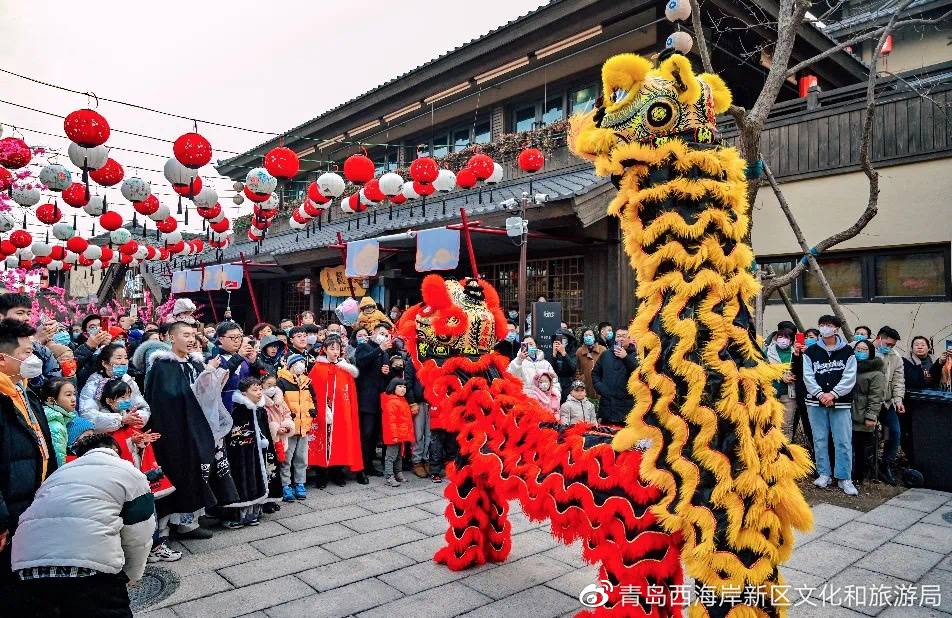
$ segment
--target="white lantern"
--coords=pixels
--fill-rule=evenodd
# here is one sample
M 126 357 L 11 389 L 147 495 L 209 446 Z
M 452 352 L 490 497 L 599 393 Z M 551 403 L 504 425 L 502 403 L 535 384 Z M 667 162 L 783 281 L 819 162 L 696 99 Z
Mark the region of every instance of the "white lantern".
M 63 261 L 53 260 L 47 265 L 47 269 L 53 272 L 57 271 L 62 270 L 63 266 Z
M 119 245 L 123 245 L 129 242 L 132 238 L 132 234 L 127 228 L 119 228 L 110 232 L 110 239 L 113 244 Z
M 148 255 L 148 248 L 144 245 L 140 245 L 133 257 L 139 260 L 144 260 Z
M 436 190 L 444 193 L 452 191 L 456 186 L 456 177 L 455 173 L 448 169 L 440 169 L 437 178 L 433 181 L 433 185 Z
M 222 221 L 225 217 L 225 215 L 224 210 L 217 215 L 217 216 L 212 218 L 208 220 L 210 224 L 211 223 L 218 223 Z
M 167 219 L 171 214 L 170 208 L 166 204 L 160 203 L 160 205 L 156 212 L 148 216 L 151 220 L 156 221 L 161 221 Z
M 55 238 L 62 241 L 67 241 L 75 236 L 75 229 L 69 224 L 64 222 L 60 222 L 52 225 L 52 231 Z
M 144 201 L 151 195 L 151 188 L 149 182 L 137 177 L 132 177 L 124 180 L 121 186 L 121 193 L 123 197 L 131 202 L 136 203 Z
M 4 233 L 12 231 L 17 225 L 17 222 L 12 213 L 8 211 L 0 212 L 0 233 Z
M 240 193 L 233 196 L 232 200 L 235 205 L 242 205 L 245 200 L 244 196 Z
M 181 232 L 176 230 L 165 234 L 162 234 L 160 238 L 166 244 L 171 245 L 175 245 L 183 240 Z
M 50 191 L 62 191 L 72 184 L 72 176 L 70 171 L 63 166 L 58 164 L 51 164 L 42 168 L 39 174 L 39 179 Z
M 354 213 L 355 211 L 349 206 L 350 196 L 348 196 L 340 201 L 340 206 L 343 212 L 348 213 Z M 293 217 L 292 220 L 293 222 Z
M 21 185 L 20 186 L 14 185 L 11 190 L 11 196 L 12 200 L 21 206 L 28 207 L 32 207 L 39 203 L 41 196 L 39 191 L 31 186 Z
M 358 193 L 358 198 L 361 204 L 367 207 L 375 206 L 375 203 L 368 198 L 366 196 L 362 188 Z
M 212 208 L 218 201 L 218 195 L 216 190 L 212 187 L 204 184 L 202 188 L 192 199 L 192 200 L 196 207 L 203 208 Z
M 79 254 L 67 250 L 63 260 L 64 263 L 75 264 L 78 260 Z
M 344 179 L 338 174 L 331 172 L 327 172 L 318 177 L 317 184 L 320 193 L 326 197 L 333 198 L 338 197 L 343 194 L 346 186 Z
M 33 252 L 31 247 L 25 247 L 17 250 L 17 254 L 21 260 L 32 260 L 36 257 Z
M 99 216 L 103 214 L 104 208 L 103 197 L 95 195 L 90 197 L 89 201 L 83 208 L 84 212 L 92 216 Z
M 277 179 L 273 176 L 264 168 L 255 168 L 248 172 L 246 179 L 246 184 L 249 191 L 258 194 L 269 194 L 273 192 L 277 185 Z
M 690 0 L 668 0 L 665 7 L 665 15 L 668 20 L 672 22 L 688 19 L 691 15 L 691 9 Z
M 81 169 L 97 170 L 103 167 L 106 163 L 108 159 L 108 149 L 102 145 L 91 148 L 85 148 L 75 143 L 71 143 L 68 149 L 68 155 L 72 163 Z
M 253 226 L 251 226 L 248 230 L 249 239 L 256 242 L 262 240 L 264 235 L 264 231 L 258 229 Z
M 403 184 L 401 192 L 406 199 L 411 200 L 417 199 L 420 197 L 416 192 L 413 187 L 413 181 L 408 181 Z
M 92 271 L 101 271 L 103 268 L 102 262 L 97 259 L 97 260 L 92 263 L 90 267 Z
M 119 252 L 117 251 L 113 251 L 109 261 L 110 264 L 114 264 L 119 263 L 119 261 L 121 256 Z
M 222 232 L 221 233 L 213 231 L 211 235 L 211 240 L 219 242 L 227 240 L 230 237 L 231 233 L 230 231 Z
M 102 250 L 100 246 L 96 245 L 89 245 L 83 253 L 83 256 L 88 259 L 95 260 L 99 260 L 102 255 Z
M 12 255 L 7 257 L 4 261 L 5 265 L 8 269 L 15 269 L 19 267 L 20 258 Z
M 301 230 L 306 228 L 308 224 L 306 223 L 301 223 L 292 217 L 289 220 L 289 228 L 296 230 Z
M 488 184 L 496 184 L 502 181 L 504 173 L 503 167 L 498 163 L 494 161 L 494 169 L 492 174 L 484 181 Z
M 44 257 L 49 256 L 52 252 L 52 245 L 42 242 L 34 242 L 31 247 L 31 250 L 34 256 Z
M 165 163 L 163 172 L 166 179 L 173 185 L 189 185 L 198 175 L 197 170 L 185 166 L 173 157 Z
M 689 33 L 682 31 L 678 31 L 671 34 L 666 40 L 665 46 L 671 48 L 682 54 L 686 54 L 690 52 L 693 46 L 693 39 Z
M 404 181 L 401 176 L 393 172 L 389 172 L 384 174 L 379 178 L 378 183 L 380 191 L 389 197 L 395 196 L 401 192 Z
M 244 187 L 243 183 L 239 181 L 235 181 L 233 184 L 233 188 L 236 192 L 240 192 L 242 191 Z
M 267 200 L 259 203 L 258 204 L 259 209 L 263 211 L 268 210 L 273 210 L 279 207 L 279 200 L 278 196 L 272 193 Z

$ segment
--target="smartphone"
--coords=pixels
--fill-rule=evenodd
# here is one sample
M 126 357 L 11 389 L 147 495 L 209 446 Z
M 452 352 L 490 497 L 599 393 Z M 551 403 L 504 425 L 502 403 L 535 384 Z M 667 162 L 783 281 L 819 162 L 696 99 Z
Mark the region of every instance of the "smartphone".
M 529 347 L 527 342 L 523 342 L 520 347 L 522 352 L 528 354 L 528 347 Z
M 795 343 L 801 345 L 805 345 L 805 333 L 801 332 L 798 332 L 795 337 Z
M 952 340 L 946 340 L 946 351 L 948 352 L 952 352 Z
M 100 329 L 106 332 L 108 332 L 111 327 L 111 317 L 107 316 L 103 316 L 100 320 Z

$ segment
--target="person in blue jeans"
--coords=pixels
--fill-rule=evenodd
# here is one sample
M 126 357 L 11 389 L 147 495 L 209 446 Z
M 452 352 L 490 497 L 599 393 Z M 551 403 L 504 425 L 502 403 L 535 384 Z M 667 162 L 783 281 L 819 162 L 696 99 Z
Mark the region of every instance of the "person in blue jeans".
M 819 475 L 813 484 L 822 488 L 828 487 L 834 476 L 838 481 L 838 486 L 848 495 L 857 495 L 858 492 L 852 482 L 852 426 L 851 405 L 857 377 L 857 362 L 852 348 L 838 332 L 843 323 L 836 316 L 824 315 L 818 321 L 820 336 L 818 341 L 806 349 L 803 355 L 803 375 L 807 392 L 806 403 L 814 439 L 814 454 Z M 827 440 L 832 432 L 834 447 L 834 466 L 831 466 Z
M 883 359 L 886 382 L 884 399 L 879 421 L 888 431 L 884 446 L 884 451 L 878 478 L 885 483 L 895 486 L 898 481 L 891 468 L 894 464 L 900 448 L 901 427 L 898 414 L 905 414 L 904 400 L 905 392 L 904 362 L 894 348 L 901 337 L 897 330 L 888 326 L 883 326 L 878 332 L 875 341 L 877 352 Z

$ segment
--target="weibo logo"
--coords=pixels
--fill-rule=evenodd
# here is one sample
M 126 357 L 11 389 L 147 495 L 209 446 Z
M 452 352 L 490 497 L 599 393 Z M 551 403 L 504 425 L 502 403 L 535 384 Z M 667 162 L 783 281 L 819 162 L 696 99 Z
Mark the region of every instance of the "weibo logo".
M 581 604 L 588 608 L 597 608 L 605 605 L 609 601 L 608 593 L 613 590 L 612 584 L 607 580 L 601 580 L 601 582 L 589 584 L 580 593 L 578 598 Z

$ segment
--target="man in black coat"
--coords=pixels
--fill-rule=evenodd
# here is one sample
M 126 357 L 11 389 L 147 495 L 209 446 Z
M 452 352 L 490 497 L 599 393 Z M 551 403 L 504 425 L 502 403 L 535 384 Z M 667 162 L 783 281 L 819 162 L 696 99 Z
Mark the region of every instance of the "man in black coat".
M 552 364 L 561 386 L 561 402 L 564 403 L 571 391 L 571 385 L 575 378 L 578 368 L 578 362 L 576 353 L 578 349 L 577 341 L 572 331 L 567 328 L 561 328 L 554 333 L 553 341 Z
M 384 474 L 372 465 L 375 452 L 381 433 L 381 406 L 380 397 L 391 380 L 389 360 L 394 341 L 386 324 L 378 324 L 374 329 L 369 339 L 357 346 L 355 353 L 355 361 L 359 371 L 359 375 L 356 381 L 364 471 L 369 476 L 381 476 Z
M 10 569 L 10 546 L 20 516 L 31 504 L 40 485 L 58 466 L 47 421 L 39 399 L 26 386 L 25 380 L 37 376 L 43 364 L 33 353 L 32 336 L 36 331 L 26 323 L 13 319 L 5 319 L 0 322 L 0 590 L 11 589 L 16 583 Z
M 508 331 L 506 337 L 498 342 L 494 347 L 495 351 L 506 357 L 511 361 L 516 357 L 520 349 L 520 342 L 515 322 L 511 321 L 506 322 Z
M 599 421 L 604 424 L 623 425 L 628 414 L 634 406 L 633 396 L 628 392 L 628 379 L 638 364 L 636 347 L 629 341 L 627 329 L 620 328 L 615 331 L 612 348 L 601 354 L 592 371 L 592 379 L 596 390 L 601 397 L 598 412 Z

